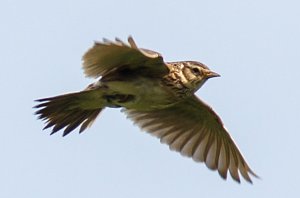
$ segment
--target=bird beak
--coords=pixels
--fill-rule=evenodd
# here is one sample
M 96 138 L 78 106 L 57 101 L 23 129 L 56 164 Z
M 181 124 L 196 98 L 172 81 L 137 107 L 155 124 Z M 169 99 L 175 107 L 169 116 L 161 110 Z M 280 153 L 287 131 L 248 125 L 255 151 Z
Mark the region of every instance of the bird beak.
M 219 77 L 221 76 L 217 73 L 209 70 L 206 70 L 205 72 L 205 76 L 208 78 Z

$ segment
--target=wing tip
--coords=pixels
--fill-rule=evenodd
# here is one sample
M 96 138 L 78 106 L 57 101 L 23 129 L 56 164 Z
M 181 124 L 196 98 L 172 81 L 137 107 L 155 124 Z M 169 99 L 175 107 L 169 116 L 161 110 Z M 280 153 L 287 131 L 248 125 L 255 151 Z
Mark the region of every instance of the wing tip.
M 128 42 L 132 48 L 137 49 L 138 49 L 138 48 L 132 36 L 130 34 L 128 37 Z

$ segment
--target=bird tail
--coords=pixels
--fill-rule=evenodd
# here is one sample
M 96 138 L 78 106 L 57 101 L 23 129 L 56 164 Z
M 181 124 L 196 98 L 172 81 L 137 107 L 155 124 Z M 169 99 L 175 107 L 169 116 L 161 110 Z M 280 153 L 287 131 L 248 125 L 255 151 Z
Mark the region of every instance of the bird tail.
M 41 103 L 33 107 L 38 109 L 35 113 L 39 119 L 45 120 L 46 124 L 45 128 L 53 127 L 51 134 L 55 133 L 63 128 L 64 128 L 63 136 L 68 134 L 80 125 L 81 125 L 79 132 L 83 132 L 87 127 L 91 126 L 93 122 L 105 106 L 105 101 L 102 96 L 102 91 L 98 89 L 93 90 L 85 90 L 81 92 L 73 93 L 46 98 L 35 100 Z

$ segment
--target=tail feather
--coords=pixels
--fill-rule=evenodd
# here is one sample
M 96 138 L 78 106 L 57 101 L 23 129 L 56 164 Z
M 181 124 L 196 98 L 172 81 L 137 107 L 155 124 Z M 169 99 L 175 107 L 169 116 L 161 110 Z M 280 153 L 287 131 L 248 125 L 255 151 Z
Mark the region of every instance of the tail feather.
M 53 134 L 64 128 L 63 136 L 68 134 L 79 126 L 80 126 L 80 133 L 84 131 L 87 127 L 91 126 L 93 122 L 97 117 L 104 107 L 104 103 L 101 98 L 96 97 L 97 95 L 91 90 L 81 92 L 62 95 L 54 97 L 47 98 L 35 100 L 41 103 L 33 107 L 38 109 L 35 114 L 37 114 L 39 119 L 45 120 L 46 124 L 45 129 L 53 127 L 51 134 Z

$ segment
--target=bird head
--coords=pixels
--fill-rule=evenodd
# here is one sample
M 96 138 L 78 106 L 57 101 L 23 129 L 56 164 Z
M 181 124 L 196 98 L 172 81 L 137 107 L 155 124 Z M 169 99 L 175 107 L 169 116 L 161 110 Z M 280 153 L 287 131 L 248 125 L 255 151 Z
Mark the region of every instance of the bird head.
M 199 62 L 193 61 L 183 61 L 181 67 L 182 77 L 182 81 L 186 87 L 187 87 L 193 90 L 194 92 L 198 90 L 209 78 L 217 77 L 221 76 L 220 75 L 212 71 L 205 65 Z

